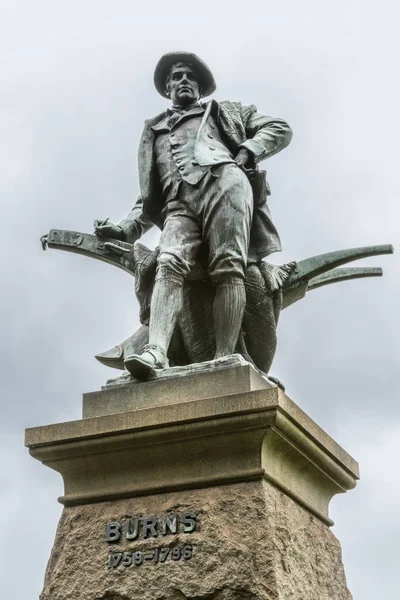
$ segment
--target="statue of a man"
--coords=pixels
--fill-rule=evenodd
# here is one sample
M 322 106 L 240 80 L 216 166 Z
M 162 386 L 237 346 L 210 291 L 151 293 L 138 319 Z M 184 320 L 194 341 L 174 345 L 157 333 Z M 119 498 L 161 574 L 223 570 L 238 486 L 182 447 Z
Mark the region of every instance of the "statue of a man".
M 151 302 L 148 344 L 142 353 L 125 357 L 125 367 L 136 378 L 145 379 L 156 370 L 168 367 L 167 351 L 183 304 L 183 285 L 202 252 L 206 252 L 207 274 L 215 286 L 213 313 L 215 327 L 216 359 L 234 353 L 242 322 L 246 301 L 244 278 L 247 264 L 260 262 L 267 255 L 280 249 L 279 237 L 270 217 L 267 201 L 268 189 L 264 172 L 257 169 L 256 164 L 288 146 L 292 136 L 291 129 L 285 121 L 259 114 L 254 106 L 247 106 L 234 102 L 200 102 L 201 98 L 211 95 L 216 89 L 214 78 L 208 66 L 196 55 L 186 52 L 172 52 L 163 56 L 157 65 L 154 76 L 155 86 L 161 95 L 171 99 L 172 107 L 151 120 L 146 121 L 139 149 L 140 198 L 128 216 L 117 225 L 110 223 L 97 226 L 96 233 L 133 243 L 154 224 L 161 228 L 156 278 Z

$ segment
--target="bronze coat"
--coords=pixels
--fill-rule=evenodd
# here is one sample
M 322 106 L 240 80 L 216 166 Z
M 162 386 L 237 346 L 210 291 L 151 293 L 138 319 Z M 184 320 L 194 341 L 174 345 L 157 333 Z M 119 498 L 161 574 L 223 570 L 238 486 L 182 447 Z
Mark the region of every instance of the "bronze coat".
M 225 101 L 219 103 L 212 99 L 207 105 L 196 139 L 195 156 L 200 165 L 218 165 L 213 154 L 211 158 L 205 133 L 210 116 L 214 118 L 226 146 L 235 157 L 241 147 L 247 148 L 253 157 L 255 165 L 286 147 L 291 142 L 292 132 L 286 121 L 259 114 L 254 106 L 246 106 L 239 103 Z M 146 121 L 139 147 L 138 158 L 138 165 L 140 189 L 140 197 L 132 211 L 119 225 L 123 228 L 127 241 L 134 241 L 154 224 L 162 229 L 163 224 L 161 213 L 164 203 L 156 166 L 154 147 L 155 133 L 150 128 L 166 116 L 166 111 L 154 118 Z M 280 238 L 272 221 L 267 202 L 267 184 L 262 185 L 262 178 L 265 178 L 265 172 L 258 171 L 253 175 L 254 209 L 250 240 L 249 259 L 255 262 L 274 252 L 281 250 Z

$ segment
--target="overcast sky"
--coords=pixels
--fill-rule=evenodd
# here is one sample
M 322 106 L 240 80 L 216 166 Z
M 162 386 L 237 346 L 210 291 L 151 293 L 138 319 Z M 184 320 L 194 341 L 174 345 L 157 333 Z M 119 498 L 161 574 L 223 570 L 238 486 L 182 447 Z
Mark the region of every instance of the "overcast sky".
M 37 600 L 61 508 L 56 498 L 63 493 L 61 477 L 31 458 L 23 445 L 24 427 L 80 418 L 82 392 L 98 389 L 114 372 L 98 364 L 92 356 L 122 340 L 136 327 L 138 313 L 129 276 L 113 267 L 71 254 L 40 250 L 39 237 L 53 227 L 91 232 L 94 218 L 119 219 L 128 211 L 138 193 L 136 151 L 144 119 L 159 113 L 168 103 L 153 89 L 153 69 L 162 53 L 176 49 L 196 52 L 212 67 L 218 87 L 215 98 L 255 103 L 261 113 L 286 118 L 295 132 L 290 148 L 266 162 L 273 194 L 269 203 L 285 249 L 274 261 L 299 260 L 329 250 L 383 243 L 399 245 L 400 195 L 399 158 L 399 9 L 396 1 L 338 0 L 331 2 L 317 0 L 241 1 L 164 2 L 153 0 L 141 3 L 130 0 L 0 0 L 0 168 L 2 292 L 0 306 L 2 391 L 0 497 L 0 588 L 5 599 Z M 362 478 L 356 490 L 335 498 L 331 506 L 334 529 L 342 544 L 348 584 L 356 600 L 398 599 L 400 410 L 399 405 L 399 259 L 397 254 L 362 261 L 367 265 L 384 267 L 384 278 L 338 284 L 315 291 L 282 314 L 279 331 L 279 346 L 272 372 L 285 382 L 288 394 L 360 463 Z M 157 232 L 146 235 L 147 244 L 157 244 Z

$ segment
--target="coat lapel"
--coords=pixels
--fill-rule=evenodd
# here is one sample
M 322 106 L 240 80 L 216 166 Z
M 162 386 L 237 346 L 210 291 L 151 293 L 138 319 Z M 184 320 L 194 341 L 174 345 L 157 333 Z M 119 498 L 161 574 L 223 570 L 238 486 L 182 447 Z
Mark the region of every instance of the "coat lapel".
M 221 129 L 229 143 L 229 146 L 237 149 L 239 145 L 246 140 L 246 132 L 242 117 L 239 103 L 225 101 L 219 104 L 218 121 L 219 128 Z
M 216 114 L 218 111 L 218 105 L 216 101 L 215 100 L 211 100 L 211 101 L 207 103 L 205 112 L 200 125 L 196 138 L 196 144 L 198 143 L 197 142 L 200 138 L 205 125 L 208 118 L 209 118 L 210 114 Z

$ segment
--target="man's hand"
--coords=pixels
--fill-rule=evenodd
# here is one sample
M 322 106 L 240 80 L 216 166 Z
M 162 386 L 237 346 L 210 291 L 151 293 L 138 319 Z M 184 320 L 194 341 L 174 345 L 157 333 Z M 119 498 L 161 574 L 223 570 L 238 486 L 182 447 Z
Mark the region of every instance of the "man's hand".
M 120 226 L 109 222 L 107 218 L 106 221 L 102 221 L 96 220 L 94 222 L 94 226 L 95 230 L 94 233 L 99 236 L 112 238 L 123 241 L 125 240 L 125 236 L 124 232 Z
M 241 148 L 237 155 L 235 159 L 236 164 L 241 168 L 245 168 L 249 162 L 251 156 L 249 151 L 245 148 Z

